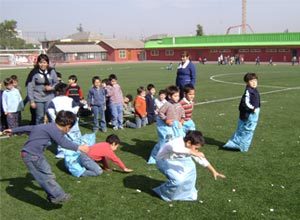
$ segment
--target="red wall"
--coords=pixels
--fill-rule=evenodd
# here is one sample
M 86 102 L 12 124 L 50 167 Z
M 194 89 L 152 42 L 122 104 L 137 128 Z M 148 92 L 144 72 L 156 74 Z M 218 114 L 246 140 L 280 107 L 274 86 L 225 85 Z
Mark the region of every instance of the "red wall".
M 273 62 L 291 62 L 292 56 L 293 51 L 296 51 L 299 58 L 300 54 L 300 48 L 284 47 L 252 47 L 250 48 L 244 47 L 240 48 L 193 48 L 187 49 L 189 48 L 162 49 L 158 49 L 160 55 L 156 56 L 152 56 L 150 52 L 154 49 L 146 49 L 146 60 L 172 60 L 176 61 L 180 60 L 182 51 L 188 51 L 192 60 L 198 60 L 199 57 L 206 57 L 208 61 L 217 61 L 218 56 L 222 53 L 224 57 L 228 55 L 231 56 L 237 54 L 244 57 L 244 61 L 254 62 L 256 57 L 259 56 L 262 62 L 267 61 L 272 57 Z M 174 56 L 165 56 L 165 50 L 174 50 Z M 266 52 L 270 49 L 276 49 L 277 52 Z M 239 52 L 239 49 L 250 50 L 247 52 Z M 250 51 L 254 49 L 260 50 L 260 52 Z M 284 49 L 288 51 L 283 52 Z M 230 51 L 223 51 L 228 50 Z
M 114 49 L 108 45 L 103 42 L 100 42 L 99 45 L 104 48 L 107 52 L 107 60 L 110 61 L 115 61 L 119 62 L 126 61 L 139 61 L 140 59 L 140 54 L 144 52 L 144 49 L 125 49 L 127 48 L 121 49 Z M 126 57 L 124 58 L 120 58 L 119 54 L 120 50 L 125 50 L 126 52 Z

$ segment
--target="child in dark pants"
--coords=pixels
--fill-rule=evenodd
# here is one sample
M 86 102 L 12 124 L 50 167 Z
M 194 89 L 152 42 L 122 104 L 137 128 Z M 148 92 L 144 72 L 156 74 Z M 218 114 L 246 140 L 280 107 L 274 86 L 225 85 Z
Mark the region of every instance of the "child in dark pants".
M 21 153 L 22 158 L 29 171 L 42 188 L 46 191 L 48 200 L 53 203 L 56 204 L 64 202 L 70 199 L 70 195 L 64 192 L 60 185 L 55 181 L 55 177 L 51 170 L 51 168 L 46 159 L 43 153 L 48 146 L 49 141 L 53 141 L 65 148 L 76 151 L 79 150 L 86 153 L 88 152 L 89 148 L 87 145 L 83 145 L 79 146 L 76 144 L 66 139 L 64 136 L 69 131 L 76 121 L 76 115 L 71 112 L 67 111 L 60 111 L 57 115 L 55 122 L 47 124 L 42 124 L 34 126 L 24 126 L 11 129 L 4 130 L 4 133 L 10 134 L 21 133 L 29 133 L 29 137 L 22 150 Z
M 155 86 L 152 84 L 148 84 L 147 87 L 147 93 L 145 99 L 146 97 L 146 108 L 147 114 L 148 124 L 152 124 L 152 123 L 156 122 L 155 104 L 155 98 L 154 96 L 156 92 Z

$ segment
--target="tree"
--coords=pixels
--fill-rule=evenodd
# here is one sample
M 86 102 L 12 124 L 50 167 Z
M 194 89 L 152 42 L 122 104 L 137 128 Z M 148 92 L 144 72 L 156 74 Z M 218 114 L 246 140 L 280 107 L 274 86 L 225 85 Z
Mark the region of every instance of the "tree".
M 16 30 L 17 26 L 17 22 L 14 20 L 5 20 L 4 22 L 0 23 L 0 49 L 23 49 L 32 47 L 32 45 L 27 45 L 25 41 L 25 40 L 22 39 L 17 37 L 17 32 Z
M 198 24 L 197 23 L 196 36 L 200 36 L 204 35 L 203 30 L 203 29 L 202 25 Z

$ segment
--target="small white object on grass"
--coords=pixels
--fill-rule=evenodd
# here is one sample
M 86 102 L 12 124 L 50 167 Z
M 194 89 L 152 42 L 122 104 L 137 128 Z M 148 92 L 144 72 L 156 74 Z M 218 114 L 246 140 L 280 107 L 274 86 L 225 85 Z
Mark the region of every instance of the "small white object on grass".
M 203 201 L 201 200 L 198 201 L 201 203 L 203 203 Z
M 150 210 L 147 210 L 148 213 L 150 213 Z
M 228 202 L 231 202 L 231 199 L 228 199 Z
M 281 187 L 283 190 L 285 188 L 282 184 Z
M 173 207 L 173 204 L 169 204 L 169 207 Z
M 78 179 L 77 183 L 81 183 L 80 179 L 79 181 Z
M 232 189 L 232 192 L 236 192 L 236 189 Z
M 140 189 L 136 189 L 136 191 L 140 193 L 142 191 Z
M 231 212 L 235 213 L 238 211 L 234 210 Z
M 274 212 L 274 209 L 272 208 L 270 208 L 270 212 Z

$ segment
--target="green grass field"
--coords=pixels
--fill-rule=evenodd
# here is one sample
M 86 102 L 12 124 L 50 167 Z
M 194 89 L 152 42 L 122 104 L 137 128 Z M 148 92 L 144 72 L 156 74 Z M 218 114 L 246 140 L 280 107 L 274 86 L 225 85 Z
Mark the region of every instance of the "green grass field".
M 75 178 L 67 173 L 61 160 L 56 160 L 52 150 L 44 152 L 58 181 L 67 193 L 72 193 L 72 200 L 62 205 L 54 206 L 46 201 L 44 192 L 30 176 L 20 157 L 20 150 L 27 136 L 17 136 L 0 140 L 1 145 L 0 150 L 1 219 L 145 219 L 299 219 L 300 213 L 299 169 L 300 165 L 299 155 L 300 143 L 300 117 L 299 110 L 300 66 L 279 65 L 275 66 L 262 65 L 258 66 L 251 65 L 231 66 L 203 65 L 197 64 L 197 75 L 196 106 L 193 114 L 193 118 L 199 130 L 204 133 L 207 143 L 202 150 L 211 163 L 228 177 L 224 180 L 215 181 L 204 167 L 197 166 L 197 176 L 198 202 L 164 202 L 153 194 L 151 189 L 165 181 L 165 177 L 152 165 L 147 165 L 146 161 L 157 139 L 156 128 L 152 125 L 137 130 L 129 129 L 114 131 L 110 128 L 106 134 L 97 133 L 97 141 L 103 141 L 108 134 L 115 133 L 119 135 L 123 145 L 118 149 L 117 154 L 129 168 L 135 169 L 133 173 L 127 174 L 119 172 L 104 173 L 96 178 Z M 79 84 L 86 94 L 91 84 L 91 78 L 95 75 L 105 78 L 112 73 L 116 73 L 125 94 L 130 93 L 135 95 L 137 87 L 153 83 L 158 91 L 175 82 L 175 71 L 164 70 L 165 64 L 152 63 L 144 64 L 121 64 L 62 67 L 57 68 L 62 74 L 65 82 L 71 73 L 79 77 Z M 252 145 L 248 153 L 220 150 L 220 148 L 233 133 L 237 125 L 239 100 L 244 90 L 243 74 L 250 71 L 258 74 L 262 105 L 259 124 L 256 130 Z M 22 87 L 29 69 L 1 70 L 1 79 L 17 73 Z M 29 110 L 27 105 L 23 114 L 23 122 L 27 123 L 29 119 Z M 81 127 L 82 133 L 91 133 L 91 124 Z M 90 117 L 82 120 L 89 121 Z

